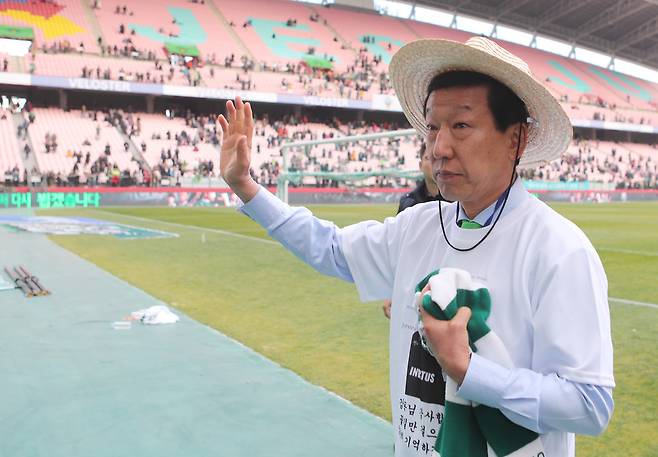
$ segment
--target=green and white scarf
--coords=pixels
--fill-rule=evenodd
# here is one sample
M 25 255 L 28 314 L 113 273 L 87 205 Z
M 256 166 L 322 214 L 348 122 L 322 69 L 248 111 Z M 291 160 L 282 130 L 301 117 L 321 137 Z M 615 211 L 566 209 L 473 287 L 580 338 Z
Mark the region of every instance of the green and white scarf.
M 435 444 L 434 457 L 546 457 L 538 434 L 512 422 L 497 409 L 465 400 L 457 395 L 458 386 L 452 379 L 446 378 L 446 384 L 444 420 Z M 486 322 L 491 312 L 491 298 L 488 290 L 484 285 L 473 280 L 467 271 L 451 268 L 446 268 L 429 273 L 416 287 L 416 305 L 421 306 L 436 319 L 449 320 L 453 318 L 460 306 L 468 306 L 472 312 L 467 328 L 471 350 L 486 358 L 507 368 L 513 368 L 511 357 L 501 340 Z M 427 344 L 419 314 L 419 324 L 423 345 L 432 352 Z M 431 290 L 422 295 L 422 291 L 429 282 Z

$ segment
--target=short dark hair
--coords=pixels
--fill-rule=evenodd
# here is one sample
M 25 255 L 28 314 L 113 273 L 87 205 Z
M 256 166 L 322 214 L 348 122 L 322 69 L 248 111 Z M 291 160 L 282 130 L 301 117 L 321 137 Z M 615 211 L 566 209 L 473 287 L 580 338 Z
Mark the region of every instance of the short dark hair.
M 520 122 L 526 124 L 529 115 L 525 103 L 509 88 L 499 81 L 487 75 L 478 72 L 468 71 L 450 71 L 435 76 L 430 82 L 427 89 L 427 93 L 424 104 L 424 114 L 426 114 L 428 100 L 431 93 L 438 89 L 443 89 L 457 87 L 468 87 L 485 86 L 488 90 L 487 100 L 489 109 L 492 114 L 496 128 L 502 133 L 511 125 Z

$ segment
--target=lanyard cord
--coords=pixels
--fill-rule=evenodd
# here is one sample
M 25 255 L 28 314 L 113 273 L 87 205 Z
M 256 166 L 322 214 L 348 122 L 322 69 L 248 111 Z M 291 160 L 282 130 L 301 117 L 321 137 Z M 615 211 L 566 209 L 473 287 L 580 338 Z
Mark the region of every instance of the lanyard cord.
M 487 219 L 486 222 L 480 227 L 485 227 L 490 225 L 495 216 L 504 200 L 507 196 L 510 191 L 509 186 L 507 189 L 497 200 L 493 211 Z M 459 221 L 460 205 L 457 201 L 457 209 L 455 215 L 455 223 L 459 226 Z
M 506 203 L 508 199 L 511 187 L 514 181 L 516 165 L 518 165 L 519 159 L 519 154 L 521 139 L 521 122 L 519 125 L 519 133 L 517 145 L 516 158 L 513 167 L 512 177 L 506 191 L 506 194 L 501 209 L 494 222 L 486 233 L 476 244 L 469 248 L 460 248 L 453 245 L 449 240 L 446 233 L 442 213 L 441 199 L 439 202 L 439 213 L 442 232 L 445 240 L 450 247 L 455 250 L 461 252 L 467 252 L 472 250 L 479 246 L 490 234 L 503 213 Z M 458 215 L 459 206 L 456 209 Z M 457 205 L 459 205 L 458 201 Z

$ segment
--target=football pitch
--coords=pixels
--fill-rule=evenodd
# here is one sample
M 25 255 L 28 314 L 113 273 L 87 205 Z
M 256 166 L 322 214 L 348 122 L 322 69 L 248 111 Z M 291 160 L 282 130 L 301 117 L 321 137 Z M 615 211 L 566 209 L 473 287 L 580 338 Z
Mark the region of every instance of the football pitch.
M 233 209 L 175 208 L 105 208 L 101 210 L 50 210 L 38 214 L 51 216 L 82 216 L 177 233 L 179 237 L 129 240 L 96 236 L 52 236 L 58 244 L 178 309 L 194 319 L 215 328 L 316 384 L 324 387 L 381 417 L 390 420 L 388 380 L 388 322 L 383 315 L 380 303 L 360 304 L 354 285 L 319 275 L 270 239 L 263 229 Z M 601 438 L 579 437 L 578 455 L 587 457 L 620 456 L 654 456 L 658 455 L 658 299 L 658 202 L 595 205 L 554 204 L 554 208 L 583 229 L 599 252 L 608 276 L 615 359 L 615 413 L 608 429 Z M 396 211 L 394 205 L 319 205 L 308 207 L 318 216 L 342 226 L 367 219 L 382 220 Z

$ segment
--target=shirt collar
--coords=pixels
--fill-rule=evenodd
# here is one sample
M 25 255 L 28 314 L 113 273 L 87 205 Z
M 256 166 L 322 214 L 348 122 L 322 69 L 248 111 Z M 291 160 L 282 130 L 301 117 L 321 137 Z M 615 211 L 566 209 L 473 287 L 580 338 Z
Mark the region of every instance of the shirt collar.
M 502 204 L 496 209 L 497 198 L 496 201 L 476 215 L 474 219 L 469 219 L 463 209 L 462 205 L 459 205 L 459 213 L 457 219 L 459 221 L 466 219 L 467 220 L 471 220 L 478 223 L 483 227 L 489 225 L 486 221 L 493 221 L 494 217 L 491 217 L 502 209 Z M 510 211 L 516 207 L 521 202 L 525 189 L 521 179 L 517 176 L 510 190 L 508 198 L 505 204 L 505 210 Z M 500 195 L 503 197 L 504 193 Z

